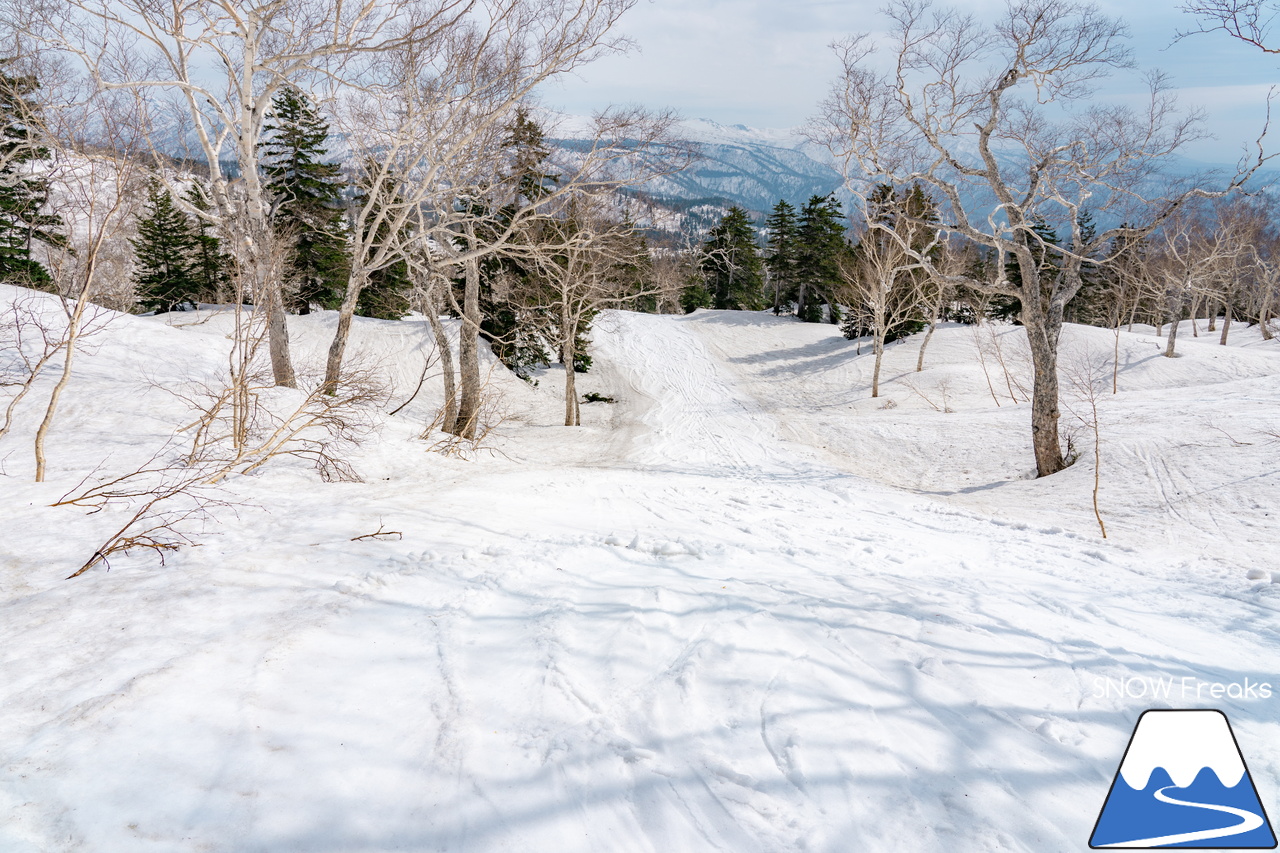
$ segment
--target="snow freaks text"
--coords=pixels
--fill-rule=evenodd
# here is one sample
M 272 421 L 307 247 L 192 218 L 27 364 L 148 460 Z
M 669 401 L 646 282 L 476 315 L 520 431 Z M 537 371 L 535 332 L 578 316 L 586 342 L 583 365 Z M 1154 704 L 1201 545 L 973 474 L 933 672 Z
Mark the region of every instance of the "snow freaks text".
M 1220 683 L 1207 681 L 1191 676 L 1174 677 L 1148 676 L 1116 677 L 1099 677 L 1094 678 L 1092 698 L 1203 700 L 1215 700 L 1224 698 L 1248 700 L 1263 700 L 1272 698 L 1273 688 L 1271 683 L 1254 681 L 1246 677 L 1243 682 Z

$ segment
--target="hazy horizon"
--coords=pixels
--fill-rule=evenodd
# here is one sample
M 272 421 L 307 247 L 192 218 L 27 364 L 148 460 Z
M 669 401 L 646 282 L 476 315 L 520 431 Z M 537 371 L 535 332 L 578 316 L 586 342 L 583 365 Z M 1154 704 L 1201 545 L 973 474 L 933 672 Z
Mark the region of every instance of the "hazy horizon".
M 628 54 L 605 57 L 542 92 L 547 107 L 584 114 L 617 103 L 636 103 L 655 108 L 672 108 L 688 119 L 706 118 L 728 126 L 739 124 L 762 129 L 796 128 L 816 114 L 839 69 L 829 44 L 850 33 L 884 27 L 879 2 L 804 0 L 784 5 L 757 0 L 642 0 L 621 19 L 619 31 L 635 40 L 638 49 Z M 1124 19 L 1131 28 L 1135 70 L 1117 73 L 1100 86 L 1099 100 L 1121 101 L 1145 94 L 1143 73 L 1157 68 L 1169 75 L 1184 107 L 1204 110 L 1207 130 L 1217 137 L 1188 144 L 1182 155 L 1211 163 L 1233 163 L 1256 138 L 1266 119 L 1266 93 L 1279 76 L 1280 60 L 1222 34 L 1201 34 L 1177 40 L 1177 32 L 1196 27 L 1195 19 L 1174 9 L 1124 9 L 1122 3 L 1099 3 L 1105 12 Z M 986 17 L 1003 4 L 973 0 L 958 5 Z

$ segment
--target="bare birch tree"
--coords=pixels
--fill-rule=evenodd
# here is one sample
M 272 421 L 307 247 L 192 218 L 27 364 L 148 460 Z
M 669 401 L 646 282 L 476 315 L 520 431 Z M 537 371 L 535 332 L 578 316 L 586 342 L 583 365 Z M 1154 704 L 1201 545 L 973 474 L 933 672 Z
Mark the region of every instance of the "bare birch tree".
M 194 157 L 207 163 L 210 210 L 188 209 L 190 214 L 214 221 L 239 249 L 254 299 L 268 305 L 271 361 L 276 384 L 296 387 L 280 279 L 272 256 L 270 206 L 261 179 L 258 147 L 272 99 L 282 86 L 341 81 L 358 72 L 364 59 L 422 40 L 431 40 L 455 26 L 478 4 L 477 0 L 201 0 L 165 3 L 142 0 L 0 0 L 5 17 L 23 22 L 29 34 L 48 47 L 79 58 L 101 88 L 134 90 L 170 106 L 170 122 L 150 139 L 154 152 L 174 155 L 194 144 Z M 229 158 L 239 176 L 233 180 L 223 166 Z
M 64 393 L 69 384 L 82 340 L 101 324 L 101 314 L 107 313 L 95 303 L 103 287 L 103 266 L 113 239 L 133 216 L 143 196 L 146 115 L 144 103 L 130 94 L 79 89 L 61 93 L 73 97 L 49 108 L 49 136 L 54 160 L 52 180 L 56 186 L 57 204 L 71 234 L 66 246 L 50 248 L 47 264 L 64 313 L 60 348 L 63 362 L 34 437 L 35 481 L 44 482 L 47 467 L 46 444 Z
M 571 199 L 562 217 L 543 220 L 535 231 L 537 236 L 529 245 L 529 257 L 536 272 L 531 283 L 535 291 L 527 302 L 543 310 L 552 322 L 543 326 L 543 332 L 556 348 L 565 371 L 565 426 L 581 425 L 580 406 L 576 386 L 576 365 L 579 359 L 578 343 L 590 320 L 600 310 L 622 306 L 638 298 L 658 294 L 658 288 L 638 281 L 631 274 L 642 262 L 643 250 L 634 226 L 611 210 L 608 197 L 579 196 Z
M 636 109 L 612 109 L 598 115 L 557 160 L 557 181 L 530 194 L 513 159 L 508 137 L 512 120 L 541 84 L 609 52 L 625 49 L 628 43 L 610 31 L 635 0 L 512 0 L 496 6 L 488 18 L 458 26 L 434 42 L 418 41 L 381 64 L 381 78 L 369 81 L 360 95 L 340 102 L 338 124 L 351 142 L 356 161 L 364 165 L 355 182 L 369 201 L 353 214 L 354 263 L 328 360 L 327 382 L 339 376 L 352 313 L 370 272 L 404 257 L 413 245 L 428 244 L 438 267 L 464 278 L 461 304 L 454 306 L 464 322 L 459 346 L 460 392 L 456 427 L 465 438 L 473 434 L 479 401 L 480 264 L 517 244 L 524 225 L 576 192 L 634 186 L 648 175 L 681 166 L 688 153 L 678 150 L 667 136 L 675 117 Z
M 1229 326 L 1233 300 L 1234 268 L 1243 252 L 1236 230 L 1220 220 L 1216 221 L 1209 210 L 1196 206 L 1188 206 L 1167 221 L 1157 234 L 1148 261 L 1151 267 L 1149 278 L 1156 297 L 1164 307 L 1164 320 L 1170 324 L 1164 355 L 1170 358 L 1176 357 L 1176 345 L 1181 321 L 1189 306 L 1198 302 L 1220 303 L 1226 306 L 1225 324 Z M 1190 315 L 1193 322 L 1197 313 L 1193 310 Z
M 1270 54 L 1280 53 L 1280 49 L 1272 41 L 1272 27 L 1280 10 L 1274 0 L 1191 0 L 1180 8 L 1200 19 L 1200 29 L 1182 32 L 1179 37 L 1202 33 L 1223 32 L 1234 38 Z
M 853 37 L 836 46 L 844 69 L 812 134 L 844 161 L 849 184 L 920 182 L 941 204 L 942 227 L 994 251 L 997 271 L 1012 257 L 1022 275 L 1016 286 L 1001 274 L 993 284 L 959 279 L 955 283 L 1017 296 L 1030 346 L 1034 371 L 1031 433 L 1038 475 L 1047 476 L 1065 467 L 1059 435 L 1058 346 L 1065 305 L 1081 289 L 1081 265 L 1100 256 L 1116 235 L 1144 230 L 1115 227 L 1088 237 L 1086 210 L 1155 228 L 1192 198 L 1221 195 L 1237 187 L 1266 161 L 1261 149 L 1227 184 L 1211 191 L 1204 184 L 1164 191 L 1152 188 L 1157 166 L 1198 134 L 1197 115 L 1180 113 L 1161 76 L 1149 75 L 1150 97 L 1141 109 L 1097 103 L 1091 96 L 1095 82 L 1112 71 L 1130 67 L 1126 26 L 1090 5 L 1044 0 L 1014 0 L 989 25 L 956 10 L 935 8 L 926 0 L 893 0 L 887 11 L 892 26 L 885 40 L 887 63 L 881 63 L 876 39 L 869 35 Z M 1047 244 L 1034 231 L 1037 215 L 1066 236 L 1063 247 Z M 1058 259 L 1052 278 L 1040 275 L 1037 251 Z
M 382 237 L 368 240 L 369 254 L 376 262 L 402 255 L 410 247 L 424 245 L 438 275 L 463 278 L 461 298 L 447 287 L 442 294 L 462 321 L 458 349 L 459 376 L 456 433 L 463 438 L 474 438 L 480 402 L 481 264 L 487 259 L 528 255 L 531 226 L 578 195 L 608 193 L 641 183 L 651 175 L 682 168 L 689 153 L 668 139 L 673 116 L 634 109 L 611 110 L 596 116 L 575 147 L 556 160 L 557 180 L 534 193 L 521 186 L 521 177 L 512 167 L 506 133 L 519 99 L 510 99 L 485 111 L 482 122 L 473 117 L 449 117 L 447 111 L 424 110 L 417 130 L 399 129 L 395 135 L 412 141 L 402 146 L 410 167 L 402 170 L 395 201 L 385 212 L 374 212 L 353 230 L 382 228 Z M 330 377 L 339 373 L 346 334 L 341 326 L 330 350 Z M 354 278 L 347 299 L 362 286 Z M 539 252 L 555 251 L 556 247 L 543 242 Z M 446 119 L 454 126 L 438 127 Z M 383 180 L 374 174 L 369 183 Z
M 839 270 L 844 284 L 842 298 L 848 303 L 856 321 L 861 320 L 872 336 L 874 359 L 871 396 L 877 399 L 885 344 L 895 329 L 918 316 L 930 282 L 939 279 L 928 272 L 939 267 L 936 263 L 924 264 L 921 256 L 934 260 L 940 249 L 941 233 L 937 227 L 927 225 L 925 208 L 932 207 L 917 186 L 896 192 L 893 187 L 882 186 L 863 202 L 867 229 Z

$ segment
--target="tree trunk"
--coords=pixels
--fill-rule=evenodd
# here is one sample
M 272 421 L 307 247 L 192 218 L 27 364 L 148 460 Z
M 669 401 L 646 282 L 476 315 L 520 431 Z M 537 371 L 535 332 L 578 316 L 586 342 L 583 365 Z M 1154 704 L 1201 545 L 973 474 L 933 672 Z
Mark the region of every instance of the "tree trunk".
M 336 393 L 341 373 L 341 367 L 348 339 L 353 316 L 358 303 L 358 299 L 367 281 L 367 273 L 352 270 L 343 301 L 340 306 L 337 327 L 327 355 L 325 376 L 323 389 L 325 393 L 332 395 Z
M 874 352 L 875 356 L 873 372 L 872 391 L 872 398 L 878 398 L 879 394 L 879 380 L 884 349 L 884 333 L 878 329 L 874 338 Z
M 1233 310 L 1232 305 L 1229 301 L 1224 304 L 1224 312 L 1223 327 L 1220 341 L 1220 345 L 1226 346 L 1233 316 Z
M 1028 337 L 1033 369 L 1032 412 L 1032 437 L 1038 477 L 1046 477 L 1066 468 L 1062 453 L 1058 427 L 1060 417 L 1059 404 L 1059 385 L 1057 369 L 1058 344 L 1062 320 L 1045 316 L 1039 304 L 1032 307 L 1030 298 L 1023 298 L 1022 320 Z
M 936 328 L 938 321 L 936 315 L 931 321 L 928 330 L 919 350 L 916 368 L 916 372 L 922 372 L 924 364 L 925 354 L 927 347 Z
M 66 337 L 63 369 L 58 381 L 51 393 L 45 414 L 37 430 L 34 442 L 34 452 L 36 465 L 35 482 L 44 482 L 46 470 L 45 441 L 49 430 L 55 417 L 61 395 L 70 380 L 81 318 L 81 314 L 78 309 L 70 318 Z
M 444 386 L 444 398 L 441 431 L 451 434 L 455 433 L 458 414 L 454 359 L 451 345 L 446 331 L 440 320 L 440 304 L 434 288 L 428 294 L 426 307 L 428 319 L 440 357 Z
M 1170 328 L 1164 355 L 1168 358 L 1175 358 L 1175 352 L 1176 342 L 1179 325 L 1179 321 L 1175 315 L 1170 324 Z
M 1181 316 L 1183 312 L 1183 299 L 1170 293 L 1167 300 L 1167 310 L 1169 318 L 1170 328 L 1164 355 L 1168 358 L 1175 357 L 1176 342 Z
M 1113 360 L 1113 395 L 1118 394 L 1118 368 L 1120 348 L 1120 329 L 1118 325 L 1115 330 Z
M 561 355 L 565 371 L 565 426 L 580 426 L 580 412 L 576 390 L 576 373 L 574 367 L 575 358 L 576 326 L 571 317 L 567 305 L 563 305 L 561 312 L 561 327 L 563 338 Z
M 475 439 L 480 402 L 480 379 L 478 345 L 480 326 L 479 291 L 480 282 L 478 262 L 473 259 L 465 262 L 465 284 L 462 322 L 459 334 L 460 388 L 458 413 L 454 434 L 467 439 Z
M 277 386 L 297 388 L 297 381 L 291 358 L 286 313 L 278 281 L 272 281 L 269 269 L 263 269 L 267 265 L 259 263 L 259 273 L 264 275 L 259 278 L 259 284 L 266 290 L 268 310 L 268 326 L 269 348 L 274 380 Z

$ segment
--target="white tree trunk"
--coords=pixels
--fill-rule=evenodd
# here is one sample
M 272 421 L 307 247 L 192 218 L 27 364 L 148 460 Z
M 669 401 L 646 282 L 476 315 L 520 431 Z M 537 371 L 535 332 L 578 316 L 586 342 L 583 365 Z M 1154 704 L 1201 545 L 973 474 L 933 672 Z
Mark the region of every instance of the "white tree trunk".
M 460 388 L 458 411 L 454 434 L 467 439 L 475 439 L 479 414 L 481 388 L 478 350 L 480 326 L 479 291 L 480 281 L 478 261 L 473 259 L 465 262 L 465 284 L 462 322 L 459 334 Z

